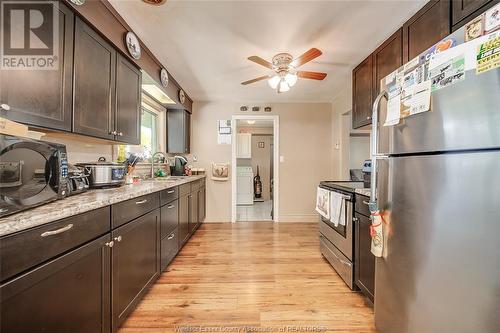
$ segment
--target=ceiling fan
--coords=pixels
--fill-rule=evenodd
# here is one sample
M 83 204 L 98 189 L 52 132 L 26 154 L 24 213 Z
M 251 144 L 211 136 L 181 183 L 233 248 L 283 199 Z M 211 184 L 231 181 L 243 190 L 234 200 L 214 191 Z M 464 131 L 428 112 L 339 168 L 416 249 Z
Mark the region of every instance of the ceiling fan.
M 272 58 L 272 62 L 269 62 L 258 56 L 251 56 L 247 59 L 268 68 L 274 71 L 275 73 L 258 77 L 241 83 L 242 85 L 246 85 L 263 80 L 268 79 L 269 86 L 273 89 L 277 89 L 278 93 L 289 91 L 290 87 L 294 86 L 298 79 L 299 78 L 318 80 L 323 80 L 327 75 L 327 73 L 306 71 L 295 71 L 296 68 L 316 58 L 323 53 L 317 48 L 312 48 L 295 59 L 288 53 L 279 53 Z

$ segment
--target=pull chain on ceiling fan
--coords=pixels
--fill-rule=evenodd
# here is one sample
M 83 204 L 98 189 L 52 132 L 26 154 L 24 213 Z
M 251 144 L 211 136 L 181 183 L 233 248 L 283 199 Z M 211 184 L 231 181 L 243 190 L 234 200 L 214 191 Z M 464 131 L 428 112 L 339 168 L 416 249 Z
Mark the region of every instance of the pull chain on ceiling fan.
M 272 58 L 272 62 L 269 62 L 258 56 L 251 56 L 247 59 L 274 71 L 275 71 L 275 74 L 261 76 L 241 83 L 242 85 L 246 85 L 263 80 L 268 79 L 268 83 L 271 88 L 277 89 L 278 93 L 289 91 L 290 87 L 294 86 L 298 79 L 299 78 L 318 80 L 323 80 L 327 75 L 326 73 L 305 71 L 295 71 L 296 68 L 320 56 L 322 53 L 318 48 L 312 48 L 295 59 L 289 53 L 279 53 Z

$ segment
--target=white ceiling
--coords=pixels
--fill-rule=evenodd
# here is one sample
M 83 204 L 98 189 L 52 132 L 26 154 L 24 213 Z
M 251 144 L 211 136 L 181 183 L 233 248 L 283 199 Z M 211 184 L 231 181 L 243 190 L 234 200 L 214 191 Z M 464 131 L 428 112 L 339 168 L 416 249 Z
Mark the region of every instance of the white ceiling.
M 155 55 L 195 101 L 208 100 L 284 102 L 330 102 L 338 91 L 350 85 L 349 74 L 353 68 L 418 10 L 428 0 L 384 1 L 377 0 L 285 1 L 182 1 L 169 0 L 162 6 L 152 6 L 138 0 L 109 0 L 112 4 Z M 263 81 L 243 87 L 240 82 L 267 74 L 271 71 L 247 60 L 247 56 L 258 55 L 269 61 L 275 53 L 288 52 L 297 57 L 311 47 L 316 47 L 323 51 L 323 55 L 302 67 L 302 70 L 322 71 L 329 74 L 324 81 L 300 80 L 288 93 L 278 94 Z

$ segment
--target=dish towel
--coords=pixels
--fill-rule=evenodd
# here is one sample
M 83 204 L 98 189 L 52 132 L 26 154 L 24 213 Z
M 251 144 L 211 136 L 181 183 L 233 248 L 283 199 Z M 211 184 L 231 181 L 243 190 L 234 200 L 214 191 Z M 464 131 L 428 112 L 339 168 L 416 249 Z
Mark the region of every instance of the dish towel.
M 341 225 L 345 225 L 345 209 L 344 198 L 340 193 L 334 192 L 330 192 L 330 220 L 334 225 L 336 228 L 339 224 Z
M 322 216 L 326 219 L 330 219 L 330 191 L 327 190 L 319 187 L 318 186 L 317 190 L 316 211 Z
M 382 225 L 383 219 L 379 211 L 377 211 L 371 214 L 372 218 L 372 223 L 370 227 L 371 239 L 372 239 L 371 244 L 371 250 L 372 254 L 376 257 L 382 257 L 384 240 L 383 237 L 383 227 Z

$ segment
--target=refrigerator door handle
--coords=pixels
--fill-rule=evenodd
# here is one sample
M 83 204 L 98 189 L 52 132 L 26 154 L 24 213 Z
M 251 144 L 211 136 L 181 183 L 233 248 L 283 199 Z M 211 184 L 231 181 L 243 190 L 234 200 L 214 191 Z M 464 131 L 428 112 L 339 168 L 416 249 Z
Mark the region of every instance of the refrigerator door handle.
M 373 105 L 372 114 L 372 120 L 371 145 L 370 149 L 371 153 L 371 166 L 372 170 L 371 175 L 371 182 L 370 201 L 369 208 L 372 213 L 378 211 L 378 207 L 376 199 L 377 163 L 377 159 L 382 159 L 389 158 L 385 155 L 378 154 L 379 133 L 378 135 L 378 121 L 379 109 L 380 101 L 384 98 L 388 99 L 388 94 L 386 90 L 382 90 L 376 98 Z

